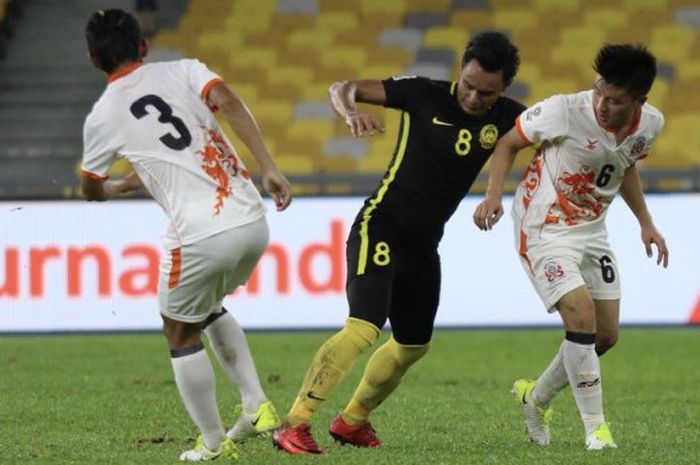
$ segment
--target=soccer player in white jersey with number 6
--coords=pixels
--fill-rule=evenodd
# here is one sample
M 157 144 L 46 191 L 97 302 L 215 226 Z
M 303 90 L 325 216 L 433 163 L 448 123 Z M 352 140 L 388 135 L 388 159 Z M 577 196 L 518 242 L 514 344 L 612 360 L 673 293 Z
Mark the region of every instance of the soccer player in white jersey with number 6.
M 167 253 L 161 262 L 158 295 L 164 333 L 170 348 L 172 365 L 178 390 L 188 413 L 201 432 L 195 447 L 179 456 L 182 461 L 212 460 L 218 457 L 237 458 L 235 442 L 277 428 L 279 421 L 276 412 L 262 390 L 244 333 L 234 318 L 222 306 L 223 297 L 247 280 L 267 244 L 268 230 L 263 202 L 246 169 L 214 118 L 213 111 L 221 110 L 225 120 L 251 151 L 261 169 L 263 186 L 273 198 L 278 211 L 286 210 L 291 200 L 290 184 L 277 168 L 263 140 L 257 124 L 243 101 L 215 74 L 199 61 L 191 59 L 151 64 L 141 63 L 148 49 L 135 19 L 123 10 L 112 9 L 94 12 L 87 23 L 86 35 L 90 57 L 94 65 L 108 75 L 108 85 L 85 121 L 82 190 L 86 199 L 101 201 L 143 186 L 168 215 L 171 224 L 163 239 Z M 216 358 L 232 382 L 239 387 L 243 414 L 228 432 L 224 431 L 216 403 L 213 368 L 201 341 L 202 330 L 207 335 Z M 134 171 L 122 179 L 107 180 L 108 169 L 117 157 L 124 157 L 132 164 Z
M 478 205 L 474 214 L 474 222 L 482 230 L 490 230 L 503 214 L 501 199 L 504 181 L 519 150 L 536 144 L 537 150 L 516 191 L 512 212 L 517 250 L 524 268 L 547 309 L 559 312 L 566 331 L 565 339 L 554 358 L 537 380 L 518 379 L 512 390 L 524 408 L 526 429 L 532 441 L 543 446 L 549 445 L 550 402 L 569 383 L 585 428 L 585 447 L 590 450 L 616 447 L 603 413 L 601 374 L 598 357 L 616 344 L 619 326 L 620 280 L 616 259 L 608 244 L 605 217 L 608 206 L 618 191 L 640 223 L 642 241 L 649 257 L 653 256 L 652 243 L 657 247 L 657 264 L 668 265 L 668 250 L 663 237 L 654 225 L 644 199 L 636 162 L 646 156 L 662 128 L 663 115 L 646 101 L 656 75 L 656 59 L 644 46 L 605 44 L 598 53 L 594 65 L 596 75 L 592 90 L 566 95 L 556 95 L 533 105 L 519 116 L 515 127 L 499 141 L 494 152 L 485 200 Z

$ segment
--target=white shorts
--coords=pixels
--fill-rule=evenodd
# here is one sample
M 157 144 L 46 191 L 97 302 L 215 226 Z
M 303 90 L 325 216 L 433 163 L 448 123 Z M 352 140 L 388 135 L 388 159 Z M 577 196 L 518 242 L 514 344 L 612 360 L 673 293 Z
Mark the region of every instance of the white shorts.
M 225 231 L 192 244 L 170 250 L 161 261 L 158 287 L 159 309 L 164 316 L 177 321 L 188 323 L 195 323 L 203 321 L 212 313 L 220 312 L 223 298 L 238 286 L 246 282 L 268 243 L 269 235 L 266 219 L 262 217 L 254 222 Z
M 616 259 L 608 243 L 606 231 L 602 231 L 593 235 L 580 236 L 552 237 L 545 239 L 528 239 L 526 247 L 518 246 L 521 262 L 542 301 L 549 312 L 556 311 L 555 306 L 564 295 L 578 287 L 585 286 L 594 300 L 620 300 L 620 286 L 619 275 Z

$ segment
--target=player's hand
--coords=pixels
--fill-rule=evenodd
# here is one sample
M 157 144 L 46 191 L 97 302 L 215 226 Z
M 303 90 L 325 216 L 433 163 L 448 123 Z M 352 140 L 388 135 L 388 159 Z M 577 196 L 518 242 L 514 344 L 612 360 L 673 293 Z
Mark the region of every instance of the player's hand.
M 502 202 L 500 197 L 487 197 L 476 207 L 473 217 L 474 222 L 479 229 L 484 231 L 491 230 L 495 224 L 499 221 L 503 214 Z
M 289 182 L 283 174 L 275 168 L 262 172 L 262 181 L 263 187 L 273 199 L 275 203 L 277 211 L 284 211 L 290 204 L 292 199 L 291 186 Z
M 355 112 L 348 115 L 345 121 L 351 132 L 354 137 L 362 137 L 366 134 L 372 135 L 384 132 L 385 128 L 384 124 L 372 115 L 356 112 Z
M 657 265 L 663 264 L 664 269 L 668 267 L 669 252 L 665 240 L 653 224 L 648 224 L 650 225 L 643 226 L 641 231 L 642 241 L 645 247 L 646 253 L 649 258 L 653 257 L 653 251 L 652 244 L 655 244 L 657 251 Z

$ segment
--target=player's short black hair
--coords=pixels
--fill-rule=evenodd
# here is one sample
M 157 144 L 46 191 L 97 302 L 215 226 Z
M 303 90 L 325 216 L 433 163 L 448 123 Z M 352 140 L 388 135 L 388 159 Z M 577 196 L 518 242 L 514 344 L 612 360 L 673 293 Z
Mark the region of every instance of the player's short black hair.
M 500 32 L 490 31 L 486 31 L 475 35 L 467 44 L 462 59 L 463 66 L 475 58 L 483 69 L 490 72 L 502 71 L 503 79 L 505 86 L 510 85 L 517 72 L 520 63 L 519 52 L 517 47 L 511 42 L 509 38 Z
M 605 44 L 600 50 L 595 59 L 594 70 L 608 83 L 627 90 L 632 97 L 637 98 L 646 96 L 649 92 L 655 79 L 657 71 L 656 64 L 656 58 L 644 45 L 620 44 Z
M 96 57 L 100 69 L 108 73 L 112 73 L 124 62 L 140 60 L 139 47 L 142 36 L 138 22 L 132 15 L 120 9 L 96 10 L 89 18 L 85 31 L 89 52 Z

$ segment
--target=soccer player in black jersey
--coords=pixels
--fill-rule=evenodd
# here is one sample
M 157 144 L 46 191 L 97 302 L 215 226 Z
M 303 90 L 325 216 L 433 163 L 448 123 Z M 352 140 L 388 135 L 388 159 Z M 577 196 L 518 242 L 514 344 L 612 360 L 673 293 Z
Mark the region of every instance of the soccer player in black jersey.
M 342 81 L 330 86 L 330 95 L 334 109 L 346 122 L 355 137 L 384 131 L 383 125 L 371 115 L 357 111 L 356 101 L 402 110 L 397 144 L 387 170 L 377 189 L 364 203 L 352 226 L 347 243 L 347 295 L 349 303 L 349 316 L 342 329 L 322 345 L 307 372 L 298 396 L 283 425 L 273 436 L 273 442 L 279 448 L 293 454 L 317 454 L 323 452 L 311 435 L 310 424 L 312 415 L 351 368 L 357 357 L 374 343 L 388 318 L 391 323 L 392 337 L 376 350 L 368 362 L 362 379 L 347 407 L 331 423 L 329 432 L 338 441 L 362 447 L 376 447 L 381 444 L 368 421 L 369 414 L 394 391 L 409 367 L 428 351 L 439 300 L 441 273 L 438 247 L 446 223 L 458 206 L 492 152 L 499 137 L 513 127 L 515 119 L 526 107 L 500 94 L 514 79 L 519 63 L 518 49 L 501 33 L 484 32 L 474 37 L 465 48 L 459 81 L 451 82 L 408 76 L 379 80 Z

